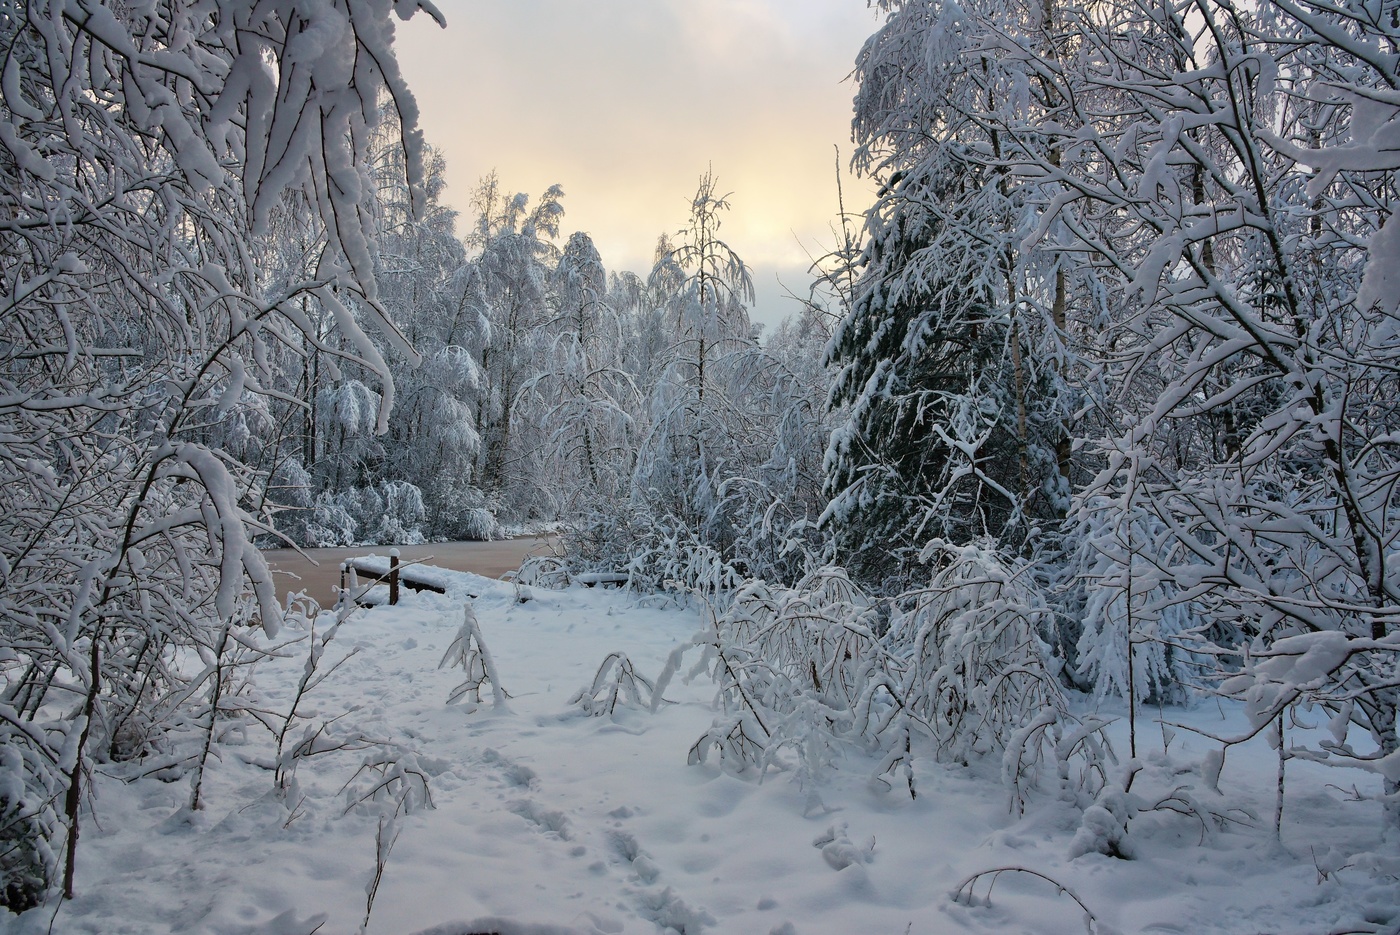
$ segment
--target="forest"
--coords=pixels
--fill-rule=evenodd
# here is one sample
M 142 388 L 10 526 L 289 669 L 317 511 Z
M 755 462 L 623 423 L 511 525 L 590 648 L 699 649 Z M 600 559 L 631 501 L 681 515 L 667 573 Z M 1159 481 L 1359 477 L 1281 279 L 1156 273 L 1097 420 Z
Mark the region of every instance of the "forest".
M 384 873 L 386 830 L 427 796 L 428 779 L 401 745 L 329 728 L 297 705 L 340 665 L 321 664 L 327 643 L 359 611 L 278 592 L 261 548 L 415 544 L 554 529 L 559 547 L 520 568 L 515 587 L 543 594 L 600 574 L 625 579 L 626 600 L 696 613 L 699 630 L 647 678 L 610 655 L 593 686 L 656 714 L 672 678 L 690 669 L 713 680 L 717 716 L 688 753 L 691 763 L 741 777 L 786 771 L 811 795 L 860 756 L 881 794 L 915 801 L 940 768 L 982 768 L 1016 817 L 1054 800 L 1074 810 L 1071 856 L 1134 857 L 1133 831 L 1167 810 L 1209 831 L 1245 824 L 1281 836 L 1288 769 L 1325 765 L 1352 800 L 1373 806 L 1384 841 L 1349 864 L 1382 889 L 1400 881 L 1400 219 L 1400 5 L 1388 0 L 871 0 L 880 21 L 853 64 L 852 166 L 879 187 L 873 205 L 847 205 L 799 311 L 771 330 L 752 324 L 752 273 L 724 237 L 731 198 L 720 166 L 699 176 L 688 214 L 657 238 L 650 270 L 608 270 L 589 234 L 568 231 L 565 192 L 513 193 L 509 166 L 483 179 L 463 215 L 442 202 L 444 158 L 425 137 L 395 57 L 394 18 L 445 17 L 426 0 L 0 0 L 0 905 L 23 920 L 75 898 L 82 845 L 102 824 L 96 788 L 111 778 L 179 780 L 185 813 L 200 813 L 230 737 L 258 731 L 275 750 L 264 766 L 284 808 L 296 816 L 298 760 L 354 752 L 396 805 L 379 823 L 378 873 Z M 1241 712 L 1193 766 L 1197 791 L 1148 792 L 1147 733 L 1204 703 Z M 1278 776 L 1270 813 L 1246 817 L 1215 800 L 1228 754 L 1263 748 Z M 471 696 L 502 685 L 470 610 L 447 659 L 467 670 Z M 251 672 L 293 654 L 306 666 L 289 708 L 259 702 Z M 1395 932 L 1400 901 L 1391 900 L 1346 931 Z M 700 913 L 656 925 L 687 933 L 709 925 Z

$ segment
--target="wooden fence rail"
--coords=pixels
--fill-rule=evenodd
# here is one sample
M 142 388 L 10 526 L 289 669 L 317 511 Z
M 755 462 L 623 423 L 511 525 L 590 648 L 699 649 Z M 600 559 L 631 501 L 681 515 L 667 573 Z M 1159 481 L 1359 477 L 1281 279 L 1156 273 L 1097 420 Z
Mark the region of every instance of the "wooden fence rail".
M 347 594 L 349 589 L 348 576 L 350 571 L 369 576 L 373 579 L 360 589 L 360 593 L 354 596 L 357 603 L 371 604 L 375 601 L 366 600 L 370 588 L 379 583 L 387 583 L 389 590 L 389 605 L 396 605 L 399 601 L 401 585 L 416 592 L 427 591 L 442 594 L 447 592 L 443 585 L 415 572 L 414 566 L 424 564 L 433 556 L 401 565 L 399 551 L 395 549 L 389 553 L 389 567 L 387 573 L 380 569 L 379 562 L 373 561 L 371 556 L 344 560 L 341 565 L 341 592 Z

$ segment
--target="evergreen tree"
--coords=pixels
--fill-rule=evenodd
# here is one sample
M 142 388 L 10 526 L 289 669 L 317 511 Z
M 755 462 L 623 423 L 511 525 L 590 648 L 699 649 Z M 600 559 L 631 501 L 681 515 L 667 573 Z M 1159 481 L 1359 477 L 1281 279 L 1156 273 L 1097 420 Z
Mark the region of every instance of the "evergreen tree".
M 956 6 L 936 0 L 897 0 L 883 5 L 889 16 L 857 58 L 855 167 L 887 182 L 867 219 L 863 250 L 846 271 L 852 282 L 849 313 L 834 333 L 827 357 L 838 369 L 830 401 L 850 409 L 833 434 L 826 454 L 827 491 L 833 500 L 823 520 L 837 537 L 839 557 L 871 583 L 907 584 L 912 557 L 934 536 L 965 542 L 984 536 L 1003 549 L 1022 550 L 1039 523 L 1058 521 L 1068 503 L 1072 382 L 1071 324 L 1094 306 L 1076 294 L 1089 291 L 1089 276 L 1068 274 L 1057 243 L 1028 248 L 1024 227 L 1034 223 L 1045 181 L 1016 170 L 1019 148 L 1038 145 L 1039 127 L 1058 100 L 1034 81 L 1025 64 L 996 50 L 1005 41 L 1042 46 L 1042 6 L 995 0 Z
M 837 327 L 827 349 L 827 361 L 837 370 L 829 402 L 848 409 L 832 435 L 826 458 L 826 489 L 832 500 L 823 518 L 836 537 L 838 554 L 858 575 L 872 582 L 905 582 L 923 544 L 935 536 L 963 542 L 986 535 L 997 541 L 1023 533 L 1028 483 L 1021 475 L 1015 366 L 1008 349 L 1012 334 L 1006 318 L 995 313 L 994 254 L 964 235 L 990 176 L 949 152 L 926 173 L 900 175 L 871 213 L 850 312 Z

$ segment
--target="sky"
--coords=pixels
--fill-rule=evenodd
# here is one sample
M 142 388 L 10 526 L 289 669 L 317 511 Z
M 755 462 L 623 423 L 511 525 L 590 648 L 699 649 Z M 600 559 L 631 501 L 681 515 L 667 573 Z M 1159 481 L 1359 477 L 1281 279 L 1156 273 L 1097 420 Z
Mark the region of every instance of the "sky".
M 494 169 L 504 190 L 537 195 L 556 182 L 565 190 L 563 238 L 577 229 L 590 233 L 609 269 L 648 272 L 658 235 L 683 227 L 700 176 L 710 168 L 732 204 L 719 233 L 751 267 L 759 294 L 753 318 L 771 325 L 798 308 L 783 289 L 806 295 L 810 259 L 833 248 L 838 211 L 837 144 L 848 211 L 860 211 L 870 200 L 870 185 L 844 172 L 850 156 L 851 69 L 858 50 L 879 22 L 861 0 L 436 0 L 449 25 L 445 31 L 421 14 L 398 28 L 400 66 L 419 103 L 425 138 L 445 154 L 448 202 L 467 218 L 477 181 Z

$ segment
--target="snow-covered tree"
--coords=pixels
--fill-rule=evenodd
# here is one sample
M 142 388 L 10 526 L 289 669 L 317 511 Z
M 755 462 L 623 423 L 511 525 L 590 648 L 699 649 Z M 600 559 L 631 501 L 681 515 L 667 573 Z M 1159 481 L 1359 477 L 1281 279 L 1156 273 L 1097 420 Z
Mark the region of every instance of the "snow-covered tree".
M 831 400 L 850 407 L 827 448 L 828 491 L 833 501 L 825 520 L 837 536 L 841 555 L 867 580 L 911 580 L 910 560 L 930 537 L 947 536 L 963 542 L 984 535 L 1019 550 L 1037 522 L 1053 521 L 1064 511 L 1069 477 L 1067 307 L 1071 283 L 1057 254 L 1022 242 L 1041 189 L 1015 170 L 1018 138 L 1004 128 L 1011 119 L 1032 124 L 1053 111 L 1045 95 L 1034 92 L 1029 68 L 993 48 L 1000 30 L 1033 45 L 1042 10 L 999 0 L 960 6 L 933 0 L 882 3 L 889 17 L 858 56 L 855 166 L 882 181 L 881 199 L 868 214 L 863 251 L 852 260 L 850 308 L 834 334 L 827 355 L 837 371 Z
M 1054 125 L 1006 124 L 1009 134 L 1048 145 L 1020 147 L 1019 172 L 1053 191 L 1029 240 L 1084 254 L 1098 269 L 1113 315 L 1097 353 L 1113 394 L 1098 474 L 1076 496 L 1075 516 L 1097 529 L 1104 504 L 1133 504 L 1113 547 L 1148 559 L 1161 590 L 1142 609 L 1158 616 L 1182 606 L 1241 669 L 1222 688 L 1247 700 L 1257 731 L 1295 704 L 1316 703 L 1370 733 L 1375 749 L 1359 752 L 1343 736 L 1309 755 L 1348 761 L 1386 774 L 1387 793 L 1400 791 L 1392 767 L 1397 749 L 1394 633 L 1400 598 L 1400 516 L 1394 493 L 1400 473 L 1395 382 L 1398 349 L 1391 212 L 1396 197 L 1397 24 L 1373 4 L 1279 1 L 1251 8 L 1227 2 L 1143 5 L 1107 3 L 1062 18 L 1077 54 L 1063 61 L 1000 31 L 995 41 L 1004 54 L 1018 58 L 1065 102 L 1065 118 Z M 1151 538 L 1138 550 L 1133 528 Z
M 823 489 L 822 453 L 832 428 L 832 415 L 826 404 L 829 381 L 822 357 L 830 336 L 824 321 L 814 309 L 808 308 L 782 321 L 760 346 L 738 356 L 735 364 L 741 374 L 737 388 L 749 424 L 751 443 L 743 447 L 744 461 L 739 472 L 727 479 L 720 491 L 736 537 L 735 558 L 749 575 L 777 583 L 791 583 L 831 561 L 829 538 L 818 526 L 827 502 Z
M 1017 472 L 1018 445 L 1013 372 L 1005 353 L 1009 331 L 993 310 L 995 254 L 967 243 L 963 225 L 942 220 L 958 210 L 957 200 L 984 187 L 975 166 L 952 164 L 939 167 L 933 190 L 906 174 L 869 215 L 869 240 L 850 312 L 838 325 L 827 353 L 836 374 L 830 403 L 846 407 L 846 415 L 832 435 L 826 458 L 827 489 L 832 499 L 825 518 L 834 531 L 843 560 L 864 578 L 877 582 L 888 576 L 907 577 L 907 567 L 930 537 L 1000 536 L 1021 519 L 1025 493 Z
M 663 239 L 648 286 L 665 311 L 671 341 L 663 354 L 663 366 L 648 398 L 649 431 L 642 444 L 633 481 L 635 488 L 652 506 L 693 528 L 706 542 L 720 542 L 729 535 L 718 507 L 718 488 L 727 465 L 737 462 L 733 449 L 742 429 L 736 418 L 730 380 L 734 377 L 733 355 L 754 345 L 746 308 L 753 300 L 752 275 L 734 250 L 718 236 L 723 212 L 729 208 L 728 195 L 718 195 L 714 175 L 708 172 L 700 179 L 688 222 L 675 246 Z
M 212 653 L 217 635 L 252 618 L 274 633 L 282 617 L 265 563 L 249 541 L 266 478 L 212 443 L 238 434 L 227 423 L 250 414 L 248 397 L 279 392 L 278 351 L 327 355 L 370 373 L 378 385 L 377 429 L 385 426 L 394 388 L 372 334 L 414 356 L 378 299 L 363 159 L 384 93 L 402 118 L 404 162 L 411 188 L 422 182 L 416 111 L 394 63 L 391 13 L 406 16 L 429 4 L 365 0 L 219 0 L 198 6 L 30 1 L 0 11 L 4 93 L 0 106 L 0 289 L 7 311 L 0 319 L 0 648 L 5 687 L 0 699 L 0 820 L 7 847 L 2 891 L 12 909 L 34 903 L 57 881 L 72 895 L 84 777 L 97 759 L 141 756 L 159 747 L 170 710 L 197 695 L 203 674 L 183 675 L 171 665 L 176 653 Z M 250 245 L 267 234 L 290 200 L 305 206 L 319 229 L 305 241 L 315 252 L 294 276 L 267 277 Z M 314 302 L 335 325 L 323 331 L 305 308 Z
M 623 493 L 630 468 L 637 390 L 625 368 L 624 352 L 628 329 L 620 313 L 609 303 L 608 274 L 590 237 L 579 231 L 567 240 L 551 282 L 552 315 L 546 327 L 549 344 L 542 371 L 529 379 L 524 389 L 531 395 L 544 432 L 553 467 L 552 480 L 558 501 L 565 512 L 578 512 L 602 499 L 611 500 Z
M 481 438 L 477 463 L 477 482 L 512 519 L 552 517 L 558 505 L 540 500 L 549 487 L 538 483 L 546 472 L 542 460 L 543 432 L 536 419 L 522 420 L 514 411 L 527 381 L 543 370 L 548 343 L 544 326 L 549 320 L 550 276 L 559 259 L 558 238 L 563 192 L 558 186 L 550 187 L 533 207 L 525 193 L 505 196 L 494 174 L 483 180 L 474 200 L 478 215 L 466 242 L 473 254 L 461 274 L 463 308 L 475 318 L 480 335 L 477 356 L 484 377 L 484 392 L 478 397 L 475 424 Z
M 392 144 L 393 120 L 386 120 L 374 150 L 376 188 L 374 202 L 380 230 L 376 260 L 382 300 L 423 358 L 420 365 L 396 355 L 388 357 L 400 395 L 373 474 L 379 483 L 409 483 L 420 489 L 429 523 L 423 533 L 454 538 L 474 538 L 490 530 L 481 528 L 479 514 L 484 502 L 475 473 L 480 441 L 476 420 L 478 402 L 488 390 L 478 357 L 484 330 L 465 310 L 468 299 L 463 273 L 467 253 L 455 233 L 456 212 L 442 203 L 445 163 L 441 155 L 430 147 L 426 150 L 422 198 L 415 207 L 403 182 L 401 151 Z

